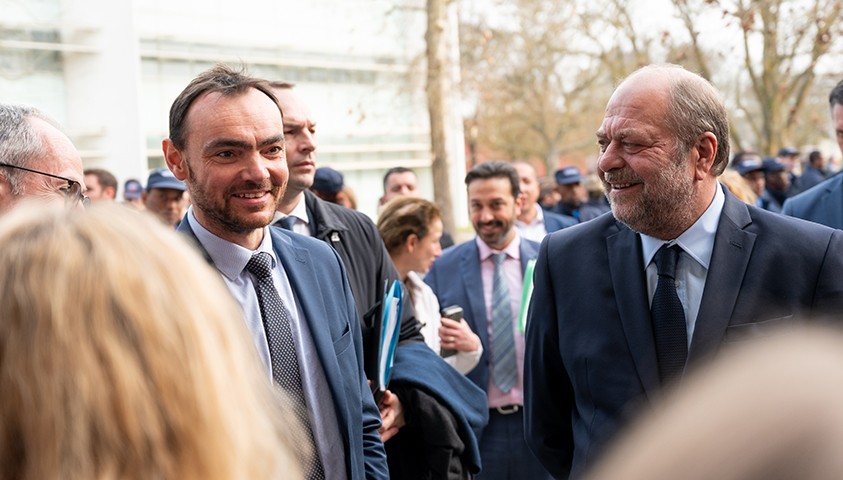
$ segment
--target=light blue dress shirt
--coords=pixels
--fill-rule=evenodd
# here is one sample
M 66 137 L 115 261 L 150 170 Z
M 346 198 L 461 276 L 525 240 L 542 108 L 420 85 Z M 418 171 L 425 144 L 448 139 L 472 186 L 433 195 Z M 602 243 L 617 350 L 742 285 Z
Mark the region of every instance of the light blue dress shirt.
M 295 341 L 303 388 L 315 439 L 326 474 L 326 479 L 346 479 L 344 447 L 330 389 L 307 322 L 302 320 L 304 316 L 294 295 L 284 267 L 276 257 L 268 227 L 264 228 L 263 240 L 257 250 L 253 251 L 220 238 L 207 230 L 196 220 L 192 205 L 188 211 L 187 218 L 190 226 L 199 241 L 207 252 L 234 297 L 241 306 L 249 331 L 268 374 L 268 379 L 272 382 L 272 370 L 268 344 L 255 288 L 256 280 L 245 268 L 252 255 L 258 252 L 267 252 L 271 257 L 273 282 L 290 315 L 291 328 Z
M 663 244 L 678 245 L 683 249 L 676 266 L 676 285 L 679 298 L 685 312 L 688 344 L 690 345 L 699 311 L 713 249 L 715 237 L 725 200 L 725 196 L 718 182 L 714 197 L 708 208 L 697 221 L 677 238 L 667 242 L 641 233 L 643 266 L 646 272 L 648 293 L 651 303 L 658 281 L 657 269 L 653 260 L 655 254 Z

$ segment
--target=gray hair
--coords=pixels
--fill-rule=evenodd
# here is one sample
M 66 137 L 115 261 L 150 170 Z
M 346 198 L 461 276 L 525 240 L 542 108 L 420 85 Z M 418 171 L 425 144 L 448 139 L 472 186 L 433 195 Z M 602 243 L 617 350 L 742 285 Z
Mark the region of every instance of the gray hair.
M 730 147 L 730 134 L 728 113 L 718 90 L 706 79 L 678 65 L 663 64 L 645 66 L 636 72 L 654 70 L 669 76 L 671 85 L 670 90 L 671 97 L 666 109 L 665 123 L 675 136 L 678 152 L 687 153 L 702 134 L 710 131 L 717 139 L 717 148 L 711 171 L 716 176 L 721 174 L 727 166 Z
M 32 164 L 43 150 L 43 143 L 40 136 L 34 129 L 28 119 L 32 117 L 39 118 L 59 128 L 55 121 L 39 110 L 32 106 L 0 103 L 0 162 L 6 163 L 17 166 L 32 168 Z M 16 169 L 0 169 L 0 175 L 6 178 L 10 183 L 13 195 L 21 195 L 21 185 L 20 178 L 23 172 Z

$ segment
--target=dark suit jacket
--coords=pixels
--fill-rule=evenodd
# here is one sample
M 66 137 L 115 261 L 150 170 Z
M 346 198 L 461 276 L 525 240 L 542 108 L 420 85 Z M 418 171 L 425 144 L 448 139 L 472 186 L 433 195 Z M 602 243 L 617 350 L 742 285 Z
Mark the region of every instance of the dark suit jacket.
M 304 191 L 305 201 L 314 236 L 332 246 L 344 264 L 362 323 L 364 360 L 370 372 L 375 372 L 377 364 L 377 342 L 373 334 L 377 333 L 372 319 L 381 313 L 379 306 L 383 298 L 385 282 L 400 279 L 375 224 L 364 214 L 320 199 L 308 191 Z M 405 411 L 405 419 L 414 419 L 424 406 L 415 404 L 412 400 L 420 397 L 413 393 L 419 386 L 409 379 L 422 377 L 422 371 L 435 380 L 427 383 L 428 399 L 438 402 L 449 410 L 448 415 L 456 418 L 456 425 L 474 424 L 476 418 L 483 421 L 477 428 L 485 425 L 488 415 L 485 403 L 475 401 L 485 395 L 461 375 L 452 376 L 455 370 L 424 344 L 412 304 L 405 302 L 402 310 L 401 329 L 389 389 L 398 395 Z M 479 469 L 479 452 L 473 428 L 460 428 L 453 433 L 466 447 L 460 456 L 467 470 L 476 473 Z M 404 350 L 414 343 L 425 347 L 417 350 L 412 362 L 397 362 Z M 408 436 L 420 437 L 420 429 L 404 428 L 399 434 L 405 444 L 409 442 Z M 390 440 L 389 456 L 395 457 L 399 442 Z M 422 439 L 418 442 L 428 447 L 433 443 L 441 446 L 444 442 Z M 393 478 L 399 477 L 398 472 L 392 471 Z M 422 475 L 421 470 L 415 470 L 416 474 Z
M 294 293 L 302 308 L 331 391 L 338 423 L 344 438 L 347 478 L 352 479 L 389 478 L 384 448 L 377 431 L 380 426 L 380 414 L 367 384 L 363 369 L 361 332 L 355 305 L 344 268 L 335 251 L 320 241 L 275 228 L 270 228 L 274 250 L 286 272 Z M 185 217 L 177 228 L 189 236 L 201 247 Z M 206 260 L 211 258 L 202 250 Z
M 543 213 L 545 229 L 549 233 L 571 226 L 578 224 L 579 222 L 576 218 L 566 215 L 559 214 L 548 211 L 544 211 Z
M 527 327 L 525 370 L 525 434 L 528 445 L 555 478 L 578 477 L 623 422 L 627 413 L 658 398 L 660 384 L 639 235 L 614 219 L 610 214 L 588 222 L 555 233 L 545 238 L 536 265 L 532 300 Z M 725 204 L 716 233 L 712 257 L 688 356 L 689 368 L 716 352 L 724 342 L 745 339 L 771 326 L 792 322 L 800 315 L 840 315 L 843 310 L 843 232 L 772 213 L 742 203 L 726 190 Z
M 448 249 L 435 262 L 425 277 L 425 282 L 430 285 L 442 306 L 459 305 L 464 309 L 464 318 L 471 328 L 480 338 L 484 351 L 477 366 L 467 375 L 476 385 L 486 391 L 489 379 L 490 348 L 485 305 L 481 275 L 479 252 L 476 242 L 472 240 Z M 520 248 L 522 271 L 530 259 L 537 258 L 539 243 L 522 238 Z
M 843 229 L 843 174 L 838 174 L 808 190 L 788 199 L 783 206 L 783 214 L 811 221 L 839 229 Z

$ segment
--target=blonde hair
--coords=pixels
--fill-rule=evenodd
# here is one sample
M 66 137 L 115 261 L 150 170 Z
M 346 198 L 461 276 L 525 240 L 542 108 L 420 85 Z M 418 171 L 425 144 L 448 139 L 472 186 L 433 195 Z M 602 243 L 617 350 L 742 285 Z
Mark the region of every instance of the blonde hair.
M 148 216 L 116 204 L 97 205 L 89 209 L 70 211 L 23 203 L 0 218 L 0 479 L 81 478 L 172 479 L 301 478 L 285 421 L 245 329 L 242 314 L 217 273 L 203 261 L 186 240 Z
M 745 203 L 756 206 L 758 198 L 745 179 L 741 176 L 739 172 L 731 168 L 727 168 L 720 176 L 719 180 L 727 187 L 732 194 Z

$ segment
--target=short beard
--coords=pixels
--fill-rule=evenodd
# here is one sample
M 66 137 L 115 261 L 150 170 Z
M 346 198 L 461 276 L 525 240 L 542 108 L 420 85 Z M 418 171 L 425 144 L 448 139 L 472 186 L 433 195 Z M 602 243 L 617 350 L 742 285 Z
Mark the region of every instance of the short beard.
M 606 189 L 612 212 L 616 219 L 636 232 L 664 240 L 671 240 L 692 225 L 694 220 L 694 198 L 696 190 L 693 178 L 688 178 L 686 170 L 686 155 L 674 155 L 668 167 L 659 172 L 655 180 L 643 185 L 643 189 L 638 203 L 627 205 L 619 205 L 613 199 L 610 193 L 610 187 Z
M 275 211 L 270 215 L 266 222 L 256 222 L 246 223 L 232 215 L 228 215 L 224 202 L 222 208 L 215 208 L 213 199 L 208 194 L 203 187 L 201 187 L 187 161 L 185 161 L 187 167 L 189 191 L 191 196 L 191 202 L 197 209 L 201 210 L 208 219 L 220 230 L 240 235 L 249 233 L 255 230 L 266 227 L 272 220 Z M 274 193 L 279 187 L 272 186 L 272 189 Z M 275 196 L 280 199 L 280 195 Z

